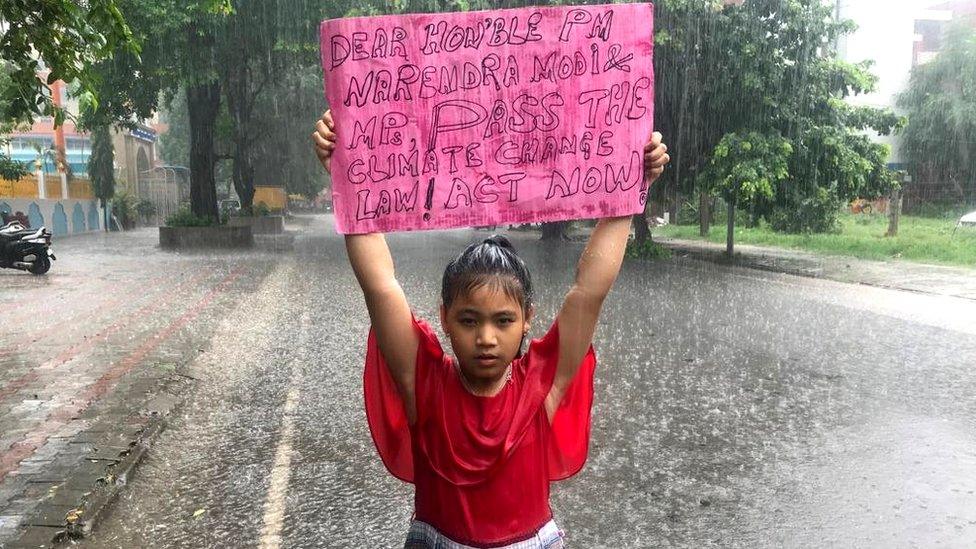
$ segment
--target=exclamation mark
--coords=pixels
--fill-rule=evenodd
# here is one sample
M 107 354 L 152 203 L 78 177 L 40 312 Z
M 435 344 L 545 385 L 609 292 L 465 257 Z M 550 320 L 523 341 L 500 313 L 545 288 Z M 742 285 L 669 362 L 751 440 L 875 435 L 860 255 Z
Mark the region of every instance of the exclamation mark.
M 426 194 L 425 209 L 426 211 L 423 216 L 424 221 L 430 221 L 430 214 L 429 212 L 432 206 L 433 199 L 434 185 L 434 178 L 432 177 L 428 179 L 428 184 Z

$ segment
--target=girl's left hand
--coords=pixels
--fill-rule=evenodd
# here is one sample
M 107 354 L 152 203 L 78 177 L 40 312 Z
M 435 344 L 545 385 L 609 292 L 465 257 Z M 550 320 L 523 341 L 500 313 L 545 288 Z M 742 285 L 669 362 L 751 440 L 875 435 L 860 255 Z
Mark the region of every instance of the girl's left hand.
M 656 181 L 663 172 L 665 165 L 669 163 L 671 157 L 666 153 L 667 147 L 662 141 L 662 134 L 658 132 L 653 132 L 649 141 L 644 148 L 644 160 L 646 180 L 648 185 Z
M 336 138 L 334 121 L 332 116 L 331 109 L 328 109 L 316 123 L 315 130 L 312 134 L 312 138 L 315 152 L 320 162 L 327 172 L 331 173 L 331 157 L 336 145 Z

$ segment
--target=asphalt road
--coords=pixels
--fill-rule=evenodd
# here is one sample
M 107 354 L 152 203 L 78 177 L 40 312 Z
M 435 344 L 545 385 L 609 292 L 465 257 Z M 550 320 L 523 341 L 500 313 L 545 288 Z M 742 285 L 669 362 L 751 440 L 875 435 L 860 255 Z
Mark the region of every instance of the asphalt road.
M 577 477 L 553 486 L 553 509 L 571 547 L 973 547 L 976 543 L 976 302 L 829 282 L 676 259 L 651 263 L 627 261 L 608 302 L 595 340 L 598 366 L 591 449 L 587 465 Z M 82 547 L 395 547 L 401 545 L 412 508 L 412 488 L 387 475 L 372 446 L 362 407 L 361 372 L 368 318 L 342 246 L 327 217 L 303 218 L 293 252 L 191 258 L 197 266 L 243 266 L 254 277 L 212 321 L 196 328 L 207 343 L 182 367 L 197 383 L 108 516 Z M 435 318 L 442 267 L 465 243 L 488 236 L 481 230 L 391 235 L 399 278 L 414 308 L 422 317 Z M 541 244 L 532 233 L 512 233 L 514 242 L 528 262 L 538 289 L 538 319 L 532 335 L 541 335 L 570 284 L 581 243 Z M 154 264 L 188 260 L 146 246 L 145 255 Z

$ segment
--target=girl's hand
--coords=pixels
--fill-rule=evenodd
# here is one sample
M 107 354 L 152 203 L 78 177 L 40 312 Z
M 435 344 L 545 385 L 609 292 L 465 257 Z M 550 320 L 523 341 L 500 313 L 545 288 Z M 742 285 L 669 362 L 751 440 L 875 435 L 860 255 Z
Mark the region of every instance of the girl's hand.
M 336 135 L 334 132 L 334 122 L 331 112 L 331 108 L 323 113 L 321 119 L 317 121 L 314 132 L 312 134 L 312 138 L 316 155 L 327 172 L 331 173 L 331 159 L 332 153 L 336 145 Z
M 664 167 L 670 161 L 670 157 L 666 153 L 667 147 L 662 141 L 662 134 L 658 132 L 653 132 L 649 141 L 644 148 L 644 159 L 646 179 L 648 185 L 657 180 L 659 176 L 663 173 Z

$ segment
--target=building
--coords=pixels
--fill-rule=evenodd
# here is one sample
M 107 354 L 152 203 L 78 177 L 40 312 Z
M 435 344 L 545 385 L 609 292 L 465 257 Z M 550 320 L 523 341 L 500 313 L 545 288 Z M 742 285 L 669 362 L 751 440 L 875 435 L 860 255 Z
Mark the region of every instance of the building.
M 952 18 L 952 12 L 935 7 L 935 2 L 919 2 L 915 0 L 891 0 L 882 4 L 873 0 L 837 0 L 836 11 L 838 18 L 851 20 L 858 26 L 855 32 L 842 38 L 837 46 L 840 59 L 851 62 L 872 61 L 871 72 L 878 77 L 877 89 L 872 93 L 850 97 L 848 102 L 858 105 L 895 109 L 898 95 L 904 90 L 909 80 L 912 68 L 921 60 L 928 60 L 938 52 L 938 42 L 931 31 Z M 899 149 L 899 140 L 897 136 L 875 136 L 876 141 L 890 145 L 892 152 L 888 166 L 894 169 L 903 169 L 905 165 Z M 919 35 L 919 30 L 929 33 Z
M 56 129 L 52 117 L 38 117 L 29 128 L 20 128 L 7 136 L 4 152 L 12 159 L 26 164 L 32 174 L 18 182 L 0 182 L 0 211 L 32 211 L 32 224 L 54 225 L 55 234 L 98 229 L 90 223 L 67 229 L 64 224 L 51 221 L 60 217 L 65 205 L 59 206 L 52 201 L 92 200 L 93 196 L 88 178 L 88 163 L 91 153 L 91 138 L 76 127 L 73 120 L 69 119 Z M 179 206 L 182 178 L 176 176 L 180 168 L 161 167 L 157 149 L 159 130 L 166 127 L 154 119 L 139 122 L 134 129 L 114 129 L 112 139 L 115 155 L 116 193 L 126 192 L 137 201 L 153 202 L 156 213 L 143 221 L 159 223 Z M 58 81 L 49 86 L 53 101 L 75 117 L 79 111 L 78 100 L 70 96 L 64 82 Z M 46 79 L 46 71 L 39 74 L 39 78 Z M 73 209 L 73 203 L 66 206 Z
M 932 1 L 892 0 L 882 3 L 875 0 L 836 0 L 836 13 L 838 18 L 852 20 L 858 27 L 855 32 L 841 39 L 837 45 L 840 58 L 850 62 L 873 61 L 872 72 L 879 78 L 877 88 L 873 93 L 850 97 L 849 103 L 891 109 L 896 111 L 897 96 L 907 87 L 913 68 L 934 58 L 942 48 L 943 34 L 950 23 L 957 20 L 967 21 L 976 28 L 976 0 Z M 905 186 L 905 208 L 909 209 L 920 201 L 950 199 L 942 194 L 938 182 L 912 182 Z M 900 170 L 907 167 L 900 148 L 900 136 L 875 136 L 874 140 L 891 146 L 890 168 Z

